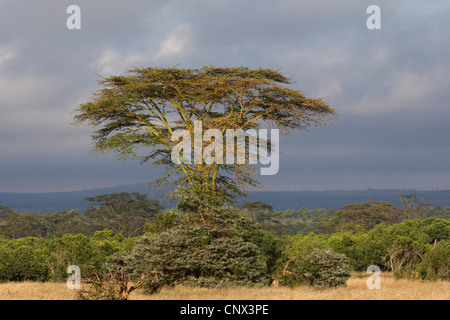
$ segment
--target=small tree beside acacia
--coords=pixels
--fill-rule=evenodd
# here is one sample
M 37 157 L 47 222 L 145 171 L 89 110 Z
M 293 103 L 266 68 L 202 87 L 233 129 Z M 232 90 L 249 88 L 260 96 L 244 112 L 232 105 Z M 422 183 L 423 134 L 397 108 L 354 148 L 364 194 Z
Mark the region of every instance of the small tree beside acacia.
M 112 230 L 114 233 L 119 234 L 127 238 L 134 237 L 142 234 L 146 223 L 149 223 L 163 208 L 157 200 L 151 200 L 145 195 L 134 192 L 132 193 L 122 192 L 88 197 L 84 199 L 90 202 L 84 214 L 87 220 L 91 222 L 96 226 Z
M 267 127 L 277 128 L 281 134 L 286 134 L 292 130 L 300 129 L 329 122 L 335 115 L 334 109 L 320 99 L 307 98 L 299 91 L 286 87 L 293 82 L 279 72 L 269 69 L 204 67 L 200 69 L 148 68 L 130 70 L 128 75 L 106 77 L 99 82 L 103 88 L 97 92 L 93 100 L 80 106 L 75 117 L 76 123 L 87 123 L 100 127 L 92 137 L 95 143 L 95 151 L 101 154 L 112 151 L 117 152 L 120 158 L 139 158 L 144 163 L 148 162 L 166 167 L 165 175 L 157 181 L 162 184 L 167 183 L 173 175 L 178 176 L 174 183 L 188 186 L 209 202 L 220 204 L 230 200 L 237 195 L 244 195 L 247 187 L 257 185 L 254 167 L 248 164 L 210 163 L 203 162 L 192 164 L 172 161 L 171 152 L 178 142 L 171 139 L 173 133 L 179 129 L 188 130 L 193 136 L 195 123 L 201 121 L 203 129 L 216 129 L 224 133 L 228 129 L 240 130 L 256 129 Z M 204 147 L 207 143 L 202 141 Z

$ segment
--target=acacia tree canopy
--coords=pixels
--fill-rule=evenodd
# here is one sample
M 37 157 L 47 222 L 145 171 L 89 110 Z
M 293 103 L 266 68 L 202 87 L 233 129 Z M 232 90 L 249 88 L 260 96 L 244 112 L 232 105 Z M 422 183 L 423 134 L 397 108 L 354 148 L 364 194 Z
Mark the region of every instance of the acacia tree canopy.
M 320 224 L 319 229 L 325 232 L 333 232 L 345 230 L 348 226 L 348 224 L 353 225 L 358 225 L 368 230 L 372 229 L 374 226 L 383 222 L 390 224 L 398 223 L 404 220 L 401 211 L 393 205 L 384 201 L 369 200 L 363 203 L 344 205 L 341 209 L 337 210 L 334 218 Z
M 253 177 L 255 173 L 254 166 L 243 164 L 195 163 L 172 163 L 171 152 L 178 142 L 170 140 L 172 133 L 178 129 L 188 130 L 192 135 L 195 121 L 201 121 L 204 129 L 215 128 L 223 133 L 228 129 L 240 130 L 256 129 L 268 126 L 279 129 L 281 134 L 285 134 L 292 130 L 328 123 L 335 115 L 334 109 L 320 99 L 306 98 L 301 92 L 287 87 L 293 82 L 279 72 L 270 69 L 222 68 L 212 66 L 197 69 L 159 68 L 132 69 L 127 75 L 107 77 L 98 82 L 103 87 L 97 92 L 92 101 L 82 104 L 76 110 L 75 123 L 89 123 L 99 128 L 92 137 L 95 143 L 94 151 L 101 154 L 112 151 L 117 152 L 120 158 L 139 158 L 143 163 L 150 162 L 167 167 L 166 174 L 156 181 L 163 184 L 174 174 L 179 178 L 173 182 L 186 185 L 197 191 L 216 196 L 243 194 L 246 187 L 258 185 Z M 137 151 L 144 152 L 144 156 L 137 156 Z

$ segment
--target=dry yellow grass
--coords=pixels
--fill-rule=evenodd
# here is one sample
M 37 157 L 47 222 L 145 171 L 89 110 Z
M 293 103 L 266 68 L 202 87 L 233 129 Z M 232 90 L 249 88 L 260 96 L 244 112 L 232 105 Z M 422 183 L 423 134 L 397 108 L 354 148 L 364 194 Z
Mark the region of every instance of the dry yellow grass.
M 133 292 L 130 296 L 130 300 L 362 300 L 450 300 L 450 281 L 439 281 L 427 282 L 407 280 L 397 280 L 388 274 L 382 274 L 380 290 L 369 290 L 366 285 L 367 275 L 354 275 L 348 280 L 347 287 L 334 289 L 318 290 L 307 286 L 303 286 L 293 289 L 282 287 L 248 288 L 211 289 L 203 288 L 177 287 L 170 289 L 164 289 L 157 295 L 146 295 L 139 291 Z M 0 283 L 0 299 L 5 300 L 70 300 L 75 298 L 74 291 L 68 289 L 64 283 L 48 283 L 23 282 L 19 283 Z
M 74 300 L 74 292 L 68 289 L 65 283 L 53 283 L 47 282 L 43 283 L 37 282 L 25 282 L 18 282 L 0 283 L 0 299 L 5 300 Z

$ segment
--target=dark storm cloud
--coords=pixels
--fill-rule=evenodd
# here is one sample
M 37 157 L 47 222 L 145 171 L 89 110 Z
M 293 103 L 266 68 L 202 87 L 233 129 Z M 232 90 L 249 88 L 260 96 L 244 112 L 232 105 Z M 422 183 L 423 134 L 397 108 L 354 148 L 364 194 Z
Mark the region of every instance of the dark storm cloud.
M 309 96 L 322 97 L 341 114 L 331 126 L 298 133 L 296 137 L 281 140 L 280 169 L 278 175 L 261 177 L 265 189 L 308 190 L 376 188 L 447 188 L 450 180 L 448 138 L 450 130 L 446 120 L 450 116 L 448 88 L 450 84 L 449 66 L 450 44 L 448 37 L 450 5 L 445 1 L 378 1 L 382 14 L 382 30 L 366 29 L 367 8 L 373 1 L 348 0 L 344 1 L 196 1 L 60 1 L 52 0 L 29 2 L 2 0 L 0 8 L 0 191 L 46 191 L 70 190 L 106 185 L 150 181 L 158 174 L 132 161 L 123 164 L 111 156 L 97 158 L 89 154 L 92 128 L 72 125 L 74 109 L 81 103 L 88 101 L 98 88 L 96 81 L 102 76 L 122 73 L 135 66 L 175 66 L 191 68 L 207 65 L 228 66 L 267 67 L 282 71 L 295 82 L 294 87 Z M 66 25 L 66 8 L 73 4 L 81 6 L 82 30 L 67 30 Z

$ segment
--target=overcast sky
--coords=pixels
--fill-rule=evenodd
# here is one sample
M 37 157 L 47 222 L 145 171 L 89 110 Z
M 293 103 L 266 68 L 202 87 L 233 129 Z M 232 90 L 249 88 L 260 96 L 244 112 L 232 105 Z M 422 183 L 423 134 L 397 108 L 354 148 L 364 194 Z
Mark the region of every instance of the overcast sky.
M 0 0 L 0 192 L 68 191 L 151 181 L 160 176 L 157 169 L 142 166 L 136 161 L 119 162 L 113 154 L 99 157 L 90 154 L 92 127 L 72 124 L 75 108 L 91 99 L 100 76 L 122 74 L 132 67 L 164 67 L 197 68 L 207 65 L 226 67 L 272 68 L 280 71 L 295 81 L 293 87 L 308 96 L 324 98 L 339 114 L 333 125 L 297 132 L 295 136 L 280 140 L 280 169 L 277 175 L 260 177 L 263 190 L 342 190 L 376 188 L 408 188 L 420 190 L 450 189 L 450 35 L 450 0 L 414 1 L 348 0 L 344 1 L 256 0 L 200 0 L 196 1 L 102 0 L 42 0 L 38 1 Z M 381 10 L 381 30 L 369 30 L 366 25 L 368 5 L 377 4 Z M 81 8 L 81 30 L 69 30 L 66 25 L 68 6 L 74 4 Z

